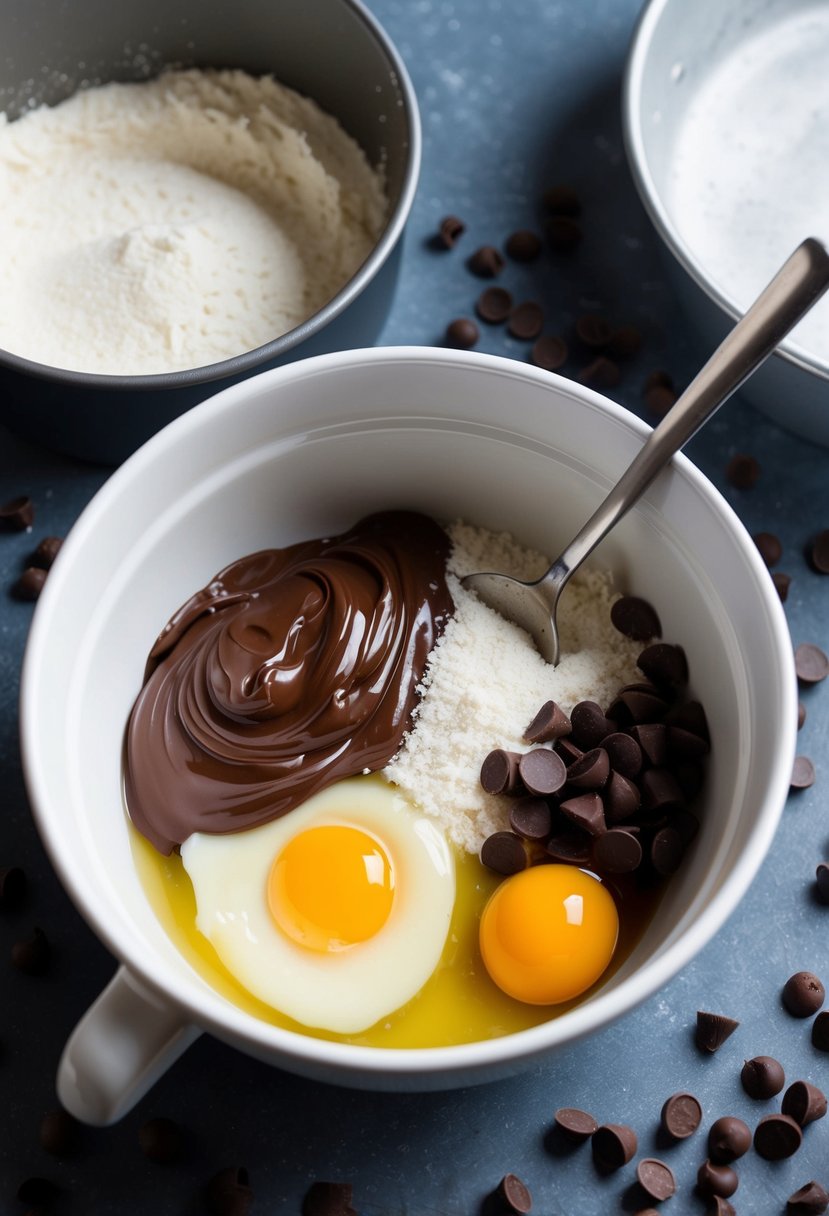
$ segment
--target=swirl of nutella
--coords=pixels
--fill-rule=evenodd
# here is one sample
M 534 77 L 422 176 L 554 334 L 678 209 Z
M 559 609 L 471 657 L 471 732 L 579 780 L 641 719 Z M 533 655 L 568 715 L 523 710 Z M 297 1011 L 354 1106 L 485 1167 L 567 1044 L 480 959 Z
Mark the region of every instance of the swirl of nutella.
M 278 818 L 336 780 L 385 766 L 398 749 L 411 718 L 428 657 L 453 607 L 445 576 L 450 540 L 428 516 L 396 510 L 366 517 L 345 535 L 255 553 L 231 564 L 185 603 L 166 626 L 149 655 L 144 685 L 132 709 L 126 735 L 125 788 L 128 811 L 136 828 L 166 855 L 195 832 L 226 833 L 239 831 Z

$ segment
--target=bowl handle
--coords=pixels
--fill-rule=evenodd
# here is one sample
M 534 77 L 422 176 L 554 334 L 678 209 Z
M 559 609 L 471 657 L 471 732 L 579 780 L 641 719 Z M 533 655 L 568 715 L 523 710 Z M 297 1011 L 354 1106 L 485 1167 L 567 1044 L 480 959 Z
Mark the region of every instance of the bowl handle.
M 157 996 L 138 980 L 128 968 L 121 966 L 109 984 L 83 1016 L 67 1042 L 58 1067 L 57 1088 L 59 1098 L 65 1109 L 85 1123 L 100 1126 L 116 1122 L 129 1110 L 201 1033 L 199 1029 L 188 1022 L 177 1007 Z

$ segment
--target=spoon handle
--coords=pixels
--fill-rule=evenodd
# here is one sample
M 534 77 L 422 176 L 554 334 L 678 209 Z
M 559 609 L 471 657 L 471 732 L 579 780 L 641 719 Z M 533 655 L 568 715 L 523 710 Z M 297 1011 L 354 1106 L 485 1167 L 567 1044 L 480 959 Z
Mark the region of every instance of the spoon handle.
M 800 244 L 649 436 L 630 466 L 541 582 L 553 578 L 559 587 L 648 488 L 655 476 L 709 418 L 758 367 L 829 286 L 829 255 L 823 245 L 812 237 Z

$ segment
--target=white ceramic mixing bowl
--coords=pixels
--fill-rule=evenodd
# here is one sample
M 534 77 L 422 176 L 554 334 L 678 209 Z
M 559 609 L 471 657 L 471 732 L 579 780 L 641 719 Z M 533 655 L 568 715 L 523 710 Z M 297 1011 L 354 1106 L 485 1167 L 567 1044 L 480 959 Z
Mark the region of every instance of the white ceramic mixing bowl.
M 235 385 L 170 425 L 135 454 L 100 491 L 67 538 L 36 611 L 23 671 L 22 742 L 28 789 L 42 837 L 70 896 L 122 966 L 71 1037 L 60 1067 L 58 1089 L 64 1106 L 82 1119 L 98 1123 L 118 1119 L 202 1029 L 269 1063 L 326 1081 L 380 1089 L 442 1089 L 504 1076 L 616 1018 L 661 988 L 708 941 L 743 896 L 770 844 L 787 793 L 794 752 L 796 688 L 788 629 L 773 585 L 748 534 L 714 487 L 680 456 L 597 551 L 595 563 L 613 571 L 620 590 L 630 589 L 656 605 L 668 638 L 682 643 L 715 740 L 704 798 L 712 810 L 644 936 L 620 969 L 585 1002 L 549 1023 L 493 1041 L 442 1048 L 391 1051 L 318 1040 L 262 1023 L 218 995 L 184 960 L 155 918 L 133 864 L 122 801 L 121 766 L 124 727 L 150 645 L 173 610 L 219 569 L 244 553 L 341 530 L 369 511 L 401 506 L 502 530 L 547 553 L 557 552 L 593 509 L 642 443 L 646 424 L 585 387 L 509 360 L 463 352 L 390 347 L 331 355 L 295 363 Z

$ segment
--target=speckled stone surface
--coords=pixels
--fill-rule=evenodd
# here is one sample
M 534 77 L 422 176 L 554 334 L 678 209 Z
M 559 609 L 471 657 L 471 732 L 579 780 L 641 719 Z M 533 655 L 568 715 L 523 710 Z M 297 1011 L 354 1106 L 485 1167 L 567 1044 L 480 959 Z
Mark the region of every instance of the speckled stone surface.
M 508 1170 L 525 1179 L 541 1214 L 634 1212 L 646 1204 L 635 1188 L 634 1162 L 604 1179 L 594 1171 L 587 1146 L 562 1154 L 547 1136 L 557 1106 L 583 1106 L 601 1121 L 631 1124 L 639 1134 L 639 1155 L 661 1155 L 676 1172 L 680 1190 L 664 1210 L 678 1216 L 705 1211 L 693 1187 L 710 1122 L 721 1114 L 736 1114 L 753 1126 L 777 1101 L 753 1102 L 740 1089 L 742 1060 L 761 1053 L 780 1059 L 788 1077 L 829 1086 L 829 1057 L 811 1048 L 808 1021 L 793 1020 L 781 1006 L 780 989 L 791 972 L 809 968 L 829 981 L 829 910 L 813 900 L 814 865 L 829 855 L 829 829 L 825 813 L 829 752 L 829 689 L 819 686 L 803 695 L 808 714 L 798 745 L 817 765 L 816 785 L 790 798 L 768 858 L 744 902 L 709 946 L 663 991 L 612 1027 L 511 1081 L 446 1094 L 382 1096 L 315 1085 L 254 1062 L 204 1036 L 122 1123 L 108 1130 L 85 1130 L 74 1156 L 47 1155 L 38 1142 L 39 1119 L 55 1106 L 54 1074 L 61 1047 L 75 1022 L 112 974 L 114 963 L 65 898 L 30 820 L 17 745 L 17 699 L 20 665 L 32 608 L 7 595 L 32 549 L 43 535 L 64 535 L 107 473 L 53 456 L 0 430 L 0 502 L 24 492 L 33 497 L 37 516 L 31 534 L 0 534 L 0 865 L 22 864 L 31 879 L 28 897 L 19 912 L 0 915 L 0 1212 L 24 1213 L 15 1191 L 26 1176 L 45 1175 L 62 1188 L 54 1211 L 79 1216 L 202 1213 L 202 1185 L 219 1167 L 243 1165 L 250 1173 L 255 1213 L 296 1212 L 314 1179 L 352 1181 L 357 1210 L 370 1216 L 403 1212 L 469 1216 Z M 618 124 L 620 78 L 639 0 L 373 0 L 372 6 L 402 50 L 420 99 L 425 139 L 422 179 L 407 236 L 401 286 L 382 342 L 440 343 L 448 321 L 471 314 L 482 284 L 465 269 L 465 257 L 481 243 L 501 244 L 513 229 L 540 225 L 539 196 L 548 185 L 568 181 L 584 195 L 584 242 L 574 256 L 508 266 L 500 280 L 517 298 L 542 302 L 550 331 L 567 333 L 581 311 L 640 326 L 645 342 L 610 395 L 645 418 L 641 388 L 648 371 L 664 367 L 683 385 L 706 355 L 676 306 L 663 272 L 658 242 L 632 188 Z M 829 453 L 779 430 L 737 398 L 691 444 L 687 453 L 723 492 L 751 531 L 776 531 L 785 549 L 779 568 L 793 577 L 786 610 L 794 642 L 809 640 L 829 649 L 829 584 L 809 569 L 802 550 L 813 532 L 829 526 Z M 751 1152 L 736 1165 L 741 1184 L 732 1201 L 739 1212 L 762 1216 L 784 1212 L 786 1196 L 813 1177 L 829 1185 L 828 1118 L 809 1127 L 794 1158 L 772 1165 Z M 677 1147 L 664 1147 L 656 1135 L 664 1099 L 680 1088 L 697 1093 L 705 1112 L 702 1130 Z M 139 1149 L 137 1129 L 155 1115 L 173 1118 L 185 1129 L 186 1153 L 179 1165 L 149 1163 Z M 40 924 L 54 943 L 54 966 L 42 979 L 20 975 L 8 962 L 12 943 Z M 702 1058 L 693 1045 L 694 1016 L 699 1008 L 730 1015 L 742 1024 L 716 1055 Z M 752 452 L 762 465 L 757 488 L 740 492 L 726 485 L 724 466 L 736 452 Z M 468 228 L 455 250 L 440 253 L 429 245 L 440 218 L 452 211 Z M 507 338 L 503 327 L 483 327 L 479 349 L 526 358 L 529 345 Z M 585 361 L 574 360 L 563 370 L 574 376 Z

